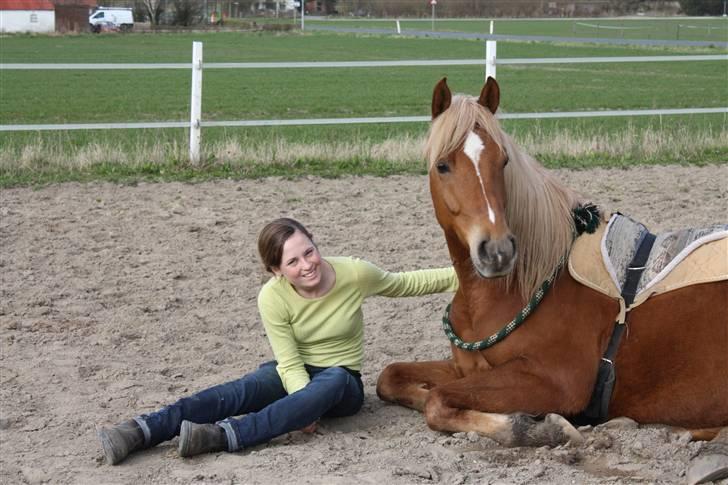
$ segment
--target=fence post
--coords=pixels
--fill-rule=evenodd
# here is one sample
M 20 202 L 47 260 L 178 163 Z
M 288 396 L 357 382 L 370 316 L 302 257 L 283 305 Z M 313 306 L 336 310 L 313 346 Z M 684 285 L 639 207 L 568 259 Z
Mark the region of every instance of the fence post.
M 192 71 L 191 104 L 190 127 L 190 163 L 197 164 L 200 159 L 201 125 L 201 109 L 202 87 L 202 63 L 203 55 L 202 42 L 193 42 Z
M 485 80 L 487 81 L 488 77 L 496 78 L 496 40 L 486 40 L 486 59 Z M 493 20 L 490 23 L 490 34 L 493 35 Z
M 496 78 L 496 41 L 488 40 L 486 43 L 486 69 L 485 76 L 486 82 L 488 77 Z

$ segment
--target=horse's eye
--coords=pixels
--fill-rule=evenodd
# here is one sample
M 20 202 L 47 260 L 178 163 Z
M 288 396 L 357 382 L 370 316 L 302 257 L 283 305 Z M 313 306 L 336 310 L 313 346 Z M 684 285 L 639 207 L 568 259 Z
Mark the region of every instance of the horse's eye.
M 443 161 L 441 161 L 436 164 L 437 171 L 441 174 L 442 174 L 446 173 L 450 171 L 450 168 L 447 162 Z

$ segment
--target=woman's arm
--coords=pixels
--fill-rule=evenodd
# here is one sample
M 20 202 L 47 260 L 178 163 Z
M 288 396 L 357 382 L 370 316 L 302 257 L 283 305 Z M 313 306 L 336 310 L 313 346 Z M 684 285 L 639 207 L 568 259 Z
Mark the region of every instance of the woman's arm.
M 364 296 L 377 295 L 393 297 L 416 296 L 445 292 L 455 292 L 459 286 L 456 274 L 453 267 L 394 273 L 383 270 L 373 264 L 363 260 L 356 260 L 358 277 L 361 284 Z
M 270 344 L 277 363 L 277 370 L 286 391 L 291 394 L 305 387 L 310 380 L 298 351 L 298 346 L 291 327 L 289 318 L 285 309 L 285 304 L 271 291 L 266 291 L 265 286 L 258 298 L 259 311 Z

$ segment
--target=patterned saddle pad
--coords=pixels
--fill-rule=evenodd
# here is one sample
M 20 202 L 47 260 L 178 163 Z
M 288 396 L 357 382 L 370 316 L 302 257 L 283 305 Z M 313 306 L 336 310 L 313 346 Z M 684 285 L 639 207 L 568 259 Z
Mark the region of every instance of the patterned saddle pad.
M 688 229 L 663 233 L 657 235 L 637 287 L 637 295 L 630 308 L 634 308 L 651 296 L 691 285 L 728 279 L 728 223 L 699 229 Z M 606 225 L 602 224 L 594 234 L 585 234 L 578 238 L 572 248 L 568 265 L 571 275 L 578 281 L 609 296 L 620 300 L 622 307 L 619 317 L 623 319 L 625 308 L 620 294 L 626 280 L 627 268 L 637 250 L 637 246 L 648 229 L 643 225 L 626 216 L 615 213 Z

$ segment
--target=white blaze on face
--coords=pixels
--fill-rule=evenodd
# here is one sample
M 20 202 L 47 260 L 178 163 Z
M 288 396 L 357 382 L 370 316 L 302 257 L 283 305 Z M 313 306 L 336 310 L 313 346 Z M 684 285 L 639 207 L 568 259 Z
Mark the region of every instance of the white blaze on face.
M 484 146 L 481 138 L 473 132 L 471 130 L 465 142 L 464 149 L 465 154 L 469 157 L 475 169 L 476 174 L 479 180 L 481 188 L 485 201 L 488 212 L 490 222 L 494 224 L 495 222 L 495 215 L 488 200 L 485 189 L 483 180 L 479 168 L 479 161 L 481 154 L 485 147 Z

